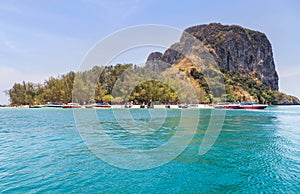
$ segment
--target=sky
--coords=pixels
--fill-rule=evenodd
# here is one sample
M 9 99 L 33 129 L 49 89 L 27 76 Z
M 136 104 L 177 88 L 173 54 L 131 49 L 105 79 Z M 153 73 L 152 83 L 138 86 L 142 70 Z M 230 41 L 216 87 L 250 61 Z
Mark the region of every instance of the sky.
M 279 83 L 280 91 L 300 97 L 300 88 L 298 84 L 300 80 L 300 40 L 299 36 L 300 26 L 300 1 L 266 0 L 241 1 L 237 0 L 217 1 L 187 0 L 183 1 L 167 0 L 163 1 L 159 0 L 109 0 L 105 1 L 99 0 L 45 0 L 41 1 L 33 0 L 0 0 L 0 104 L 9 104 L 8 97 L 2 92 L 10 89 L 15 82 L 29 81 L 43 83 L 43 81 L 51 76 L 58 76 L 78 69 L 81 62 L 88 52 L 98 41 L 119 30 L 132 26 L 148 24 L 155 24 L 171 26 L 183 30 L 190 26 L 215 22 L 226 24 L 235 24 L 265 33 L 269 39 L 272 45 L 276 68 L 280 78 Z M 135 62 L 134 59 L 125 62 Z

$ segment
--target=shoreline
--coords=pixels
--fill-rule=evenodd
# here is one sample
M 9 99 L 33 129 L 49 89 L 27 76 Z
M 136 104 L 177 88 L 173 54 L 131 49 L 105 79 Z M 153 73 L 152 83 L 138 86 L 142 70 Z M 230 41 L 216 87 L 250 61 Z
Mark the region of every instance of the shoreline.
M 210 105 L 199 104 L 199 106 L 197 107 L 193 106 L 193 107 L 182 108 L 177 105 L 172 105 L 168 108 L 169 107 L 164 107 L 167 105 L 154 105 L 154 107 L 153 108 L 149 108 L 145 107 L 146 108 L 141 108 L 140 105 L 134 105 L 130 108 L 126 108 L 125 105 L 111 105 L 111 107 L 107 108 L 86 108 L 84 105 L 80 108 L 68 108 L 56 107 L 58 108 L 52 107 L 42 107 L 36 108 L 28 106 L 30 105 L 18 106 L 8 106 L 10 105 L 2 106 L 1 104 L 0 109 L 36 109 L 49 110 L 60 109 L 58 110 L 65 109 L 73 109 L 71 110 L 77 109 L 81 109 L 98 110 L 102 110 L 121 109 L 147 109 L 145 110 L 152 109 L 219 109 L 214 107 L 211 103 Z M 300 106 L 299 104 L 284 104 L 280 105 L 270 105 L 266 108 L 283 107 Z M 227 110 L 242 110 L 240 109 L 224 109 Z

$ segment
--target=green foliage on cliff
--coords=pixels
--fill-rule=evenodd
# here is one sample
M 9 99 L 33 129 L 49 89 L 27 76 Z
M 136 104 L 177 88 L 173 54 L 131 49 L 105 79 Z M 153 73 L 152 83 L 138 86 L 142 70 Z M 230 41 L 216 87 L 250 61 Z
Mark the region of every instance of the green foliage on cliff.
M 300 104 L 299 99 L 293 96 L 274 90 L 267 86 L 262 83 L 255 75 L 251 74 L 246 75 L 236 72 L 227 72 L 222 74 L 222 77 L 225 88 L 225 92 L 222 95 L 219 101 L 228 102 L 234 102 L 253 101 L 277 105 L 278 104 Z M 190 74 L 194 79 L 198 81 L 199 85 L 206 91 L 206 97 L 208 97 L 211 93 L 205 77 L 202 72 L 198 72 L 194 69 L 190 70 Z M 199 101 L 202 103 L 207 103 L 207 101 Z M 219 84 L 223 84 L 220 81 Z
M 270 88 L 266 86 L 254 76 L 252 75 L 243 75 L 239 73 L 231 72 L 224 74 L 227 93 L 229 94 L 230 98 L 227 99 L 227 101 L 235 102 L 236 101 L 257 101 L 263 103 L 273 103 L 274 97 L 274 91 L 270 89 Z

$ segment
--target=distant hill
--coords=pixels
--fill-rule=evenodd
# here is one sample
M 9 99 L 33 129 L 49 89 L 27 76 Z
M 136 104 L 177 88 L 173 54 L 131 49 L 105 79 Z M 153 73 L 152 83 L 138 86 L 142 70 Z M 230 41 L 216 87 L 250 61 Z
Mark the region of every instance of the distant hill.
M 198 52 L 195 48 L 203 46 L 213 58 L 223 75 L 226 91 L 226 96 L 221 97 L 223 101 L 257 101 L 262 103 L 283 104 L 300 104 L 299 99 L 293 96 L 287 95 L 278 91 L 278 76 L 275 67 L 271 45 L 267 37 L 264 33 L 248 29 L 235 25 L 224 25 L 217 23 L 212 23 L 205 25 L 200 25 L 187 28 L 184 32 L 179 42 L 175 43 L 163 53 L 158 52 L 154 52 L 149 55 L 146 64 L 146 68 L 150 69 L 159 73 L 166 74 L 178 71 L 184 74 L 193 80 L 194 87 L 198 89 L 202 96 L 205 95 L 207 100 L 209 96 L 209 90 L 205 84 L 205 79 L 203 75 L 204 68 L 199 68 L 200 64 L 192 64 L 197 62 L 193 62 L 186 57 L 191 53 L 194 55 L 203 55 L 202 51 Z M 196 39 L 199 43 L 192 41 L 189 35 Z

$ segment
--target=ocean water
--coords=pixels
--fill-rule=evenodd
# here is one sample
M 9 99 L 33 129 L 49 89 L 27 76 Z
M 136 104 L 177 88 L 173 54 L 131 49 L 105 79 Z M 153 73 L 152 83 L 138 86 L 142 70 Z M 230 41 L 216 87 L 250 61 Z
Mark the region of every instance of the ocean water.
M 206 131 L 210 118 L 211 110 L 201 110 L 193 112 L 199 117 L 199 122 L 192 140 L 182 152 L 172 160 L 157 167 L 143 170 L 125 169 L 114 166 L 98 157 L 92 150 L 88 148 L 79 131 L 75 121 L 73 111 L 65 109 L 32 109 L 0 108 L 0 193 L 7 193 L 228 193 L 236 192 L 259 193 L 298 193 L 300 189 L 300 106 L 279 106 L 257 111 L 237 110 L 227 110 L 221 133 L 216 136 L 216 141 L 206 154 L 199 156 L 199 147 Z M 101 125 L 107 135 L 120 145 L 129 149 L 149 150 L 167 143 L 177 131 L 180 120 L 181 110 L 167 110 L 165 123 L 164 121 L 157 132 L 147 128 L 149 133 L 139 134 L 139 129 L 150 120 L 151 116 L 147 109 L 131 110 L 133 118 L 138 121 L 136 129 L 130 133 L 123 130 L 111 110 L 96 110 L 99 122 L 87 123 L 95 127 Z M 109 156 L 111 151 L 107 146 L 107 142 L 103 142 L 102 149 L 103 153 Z M 122 158 L 122 163 L 132 162 L 133 158 Z M 85 114 L 95 110 L 80 110 Z M 167 153 L 161 152 L 161 158 L 166 157 Z

